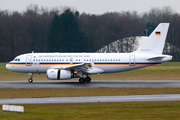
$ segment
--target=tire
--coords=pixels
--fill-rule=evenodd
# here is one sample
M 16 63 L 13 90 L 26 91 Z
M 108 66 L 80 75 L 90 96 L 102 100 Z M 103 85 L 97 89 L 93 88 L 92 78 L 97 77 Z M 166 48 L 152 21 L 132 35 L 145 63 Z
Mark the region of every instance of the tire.
M 83 78 L 79 78 L 79 83 L 84 83 L 85 81 L 85 79 Z
M 85 80 L 87 82 L 91 82 L 91 78 L 90 77 L 86 77 Z
M 30 82 L 28 83 L 32 83 L 33 81 L 33 79 L 31 77 L 28 81 Z

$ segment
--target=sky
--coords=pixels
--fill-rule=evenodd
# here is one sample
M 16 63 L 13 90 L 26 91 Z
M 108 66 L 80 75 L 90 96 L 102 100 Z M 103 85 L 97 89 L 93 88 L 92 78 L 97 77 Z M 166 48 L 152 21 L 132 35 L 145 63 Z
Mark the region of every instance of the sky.
M 169 6 L 176 12 L 180 13 L 180 0 L 0 0 L 0 10 L 9 10 L 22 12 L 22 11 L 27 9 L 25 8 L 31 4 L 37 4 L 40 8 L 41 6 L 51 8 L 51 7 L 55 7 L 64 6 L 73 7 L 81 13 L 86 12 L 84 13 L 95 14 L 102 14 L 108 12 L 112 12 L 131 11 L 136 11 L 139 13 L 147 12 L 148 11 L 152 8 L 154 7 L 158 7 L 161 8 L 165 6 Z

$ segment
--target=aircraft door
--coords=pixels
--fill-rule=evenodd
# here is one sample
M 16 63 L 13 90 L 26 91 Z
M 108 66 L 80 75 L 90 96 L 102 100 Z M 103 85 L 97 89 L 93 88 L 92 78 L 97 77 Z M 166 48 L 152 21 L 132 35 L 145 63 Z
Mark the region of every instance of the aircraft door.
M 129 66 L 135 66 L 135 55 L 130 55 L 129 58 Z
M 32 64 L 32 55 L 27 55 L 26 58 L 26 66 L 31 66 Z

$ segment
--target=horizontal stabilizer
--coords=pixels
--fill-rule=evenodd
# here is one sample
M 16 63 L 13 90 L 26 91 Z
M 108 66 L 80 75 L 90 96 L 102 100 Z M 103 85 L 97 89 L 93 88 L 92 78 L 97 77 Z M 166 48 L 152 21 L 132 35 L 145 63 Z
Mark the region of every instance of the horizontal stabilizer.
M 148 60 L 156 59 L 160 59 L 161 57 L 161 59 L 166 57 L 168 55 L 158 55 L 154 56 L 146 58 Z

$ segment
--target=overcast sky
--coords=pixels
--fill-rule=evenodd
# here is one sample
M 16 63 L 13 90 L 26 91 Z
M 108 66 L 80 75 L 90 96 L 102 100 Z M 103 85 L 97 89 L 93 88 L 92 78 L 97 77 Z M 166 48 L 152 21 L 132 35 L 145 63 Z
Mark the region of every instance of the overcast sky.
M 0 9 L 3 10 L 21 11 L 25 10 L 28 5 L 33 4 L 37 4 L 40 8 L 41 6 L 45 7 L 49 7 L 49 8 L 57 6 L 67 6 L 76 8 L 80 13 L 85 12 L 85 13 L 96 14 L 102 14 L 106 12 L 113 12 L 118 11 L 116 12 L 127 11 L 136 11 L 139 13 L 147 12 L 149 10 L 153 7 L 157 7 L 161 8 L 164 6 L 170 6 L 176 12 L 180 13 L 180 0 L 0 0 Z

